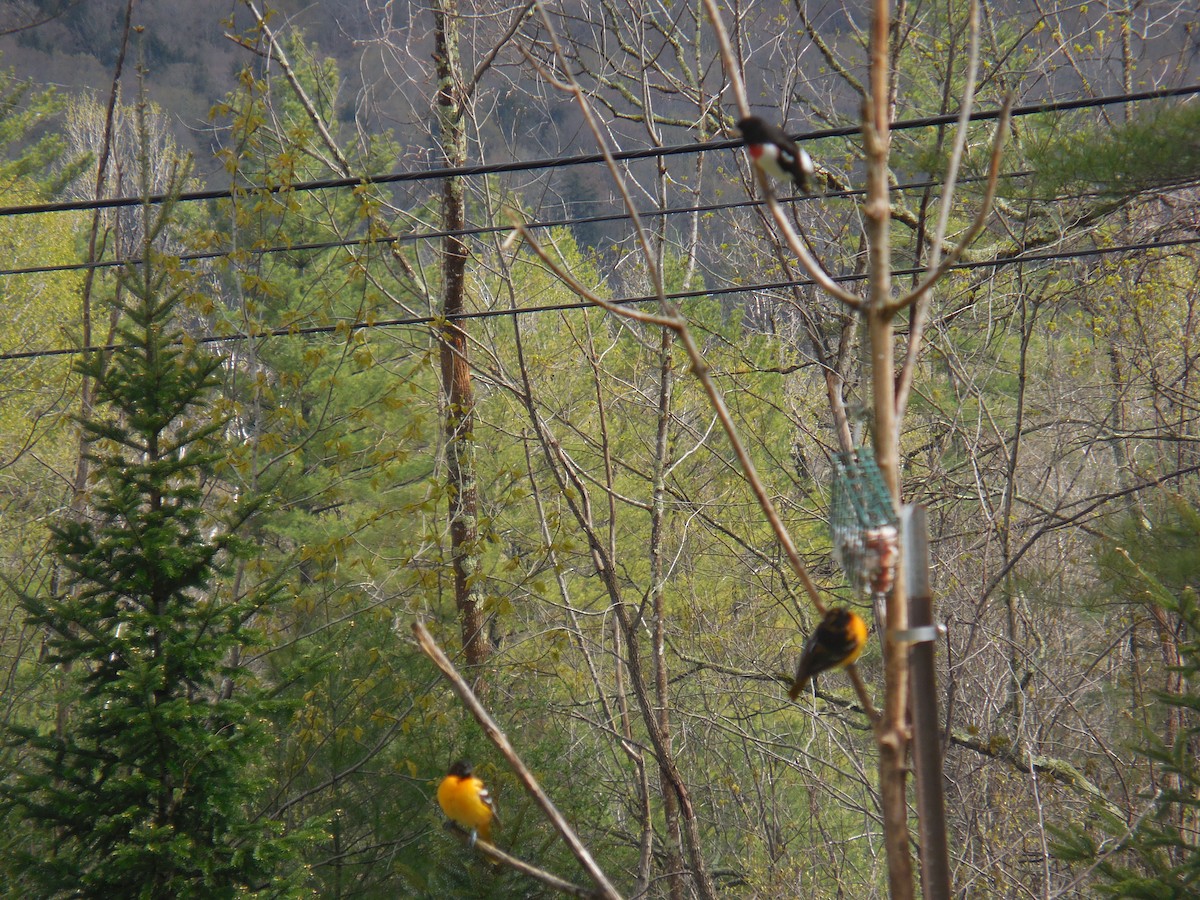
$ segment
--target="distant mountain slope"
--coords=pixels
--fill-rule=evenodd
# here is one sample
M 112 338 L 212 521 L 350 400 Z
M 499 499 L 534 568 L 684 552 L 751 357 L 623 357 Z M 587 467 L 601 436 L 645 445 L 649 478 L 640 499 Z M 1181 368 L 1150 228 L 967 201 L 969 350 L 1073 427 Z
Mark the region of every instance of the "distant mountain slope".
M 241 3 L 225 0 L 156 0 L 134 4 L 133 23 L 144 28 L 131 47 L 124 82 L 127 101 L 135 87 L 135 65 L 144 60 L 149 97 L 171 115 L 178 143 L 198 152 L 201 169 L 207 168 L 209 112 L 213 105 L 235 86 L 237 73 L 250 57 L 250 52 L 231 41 L 225 33 L 247 27 L 250 18 Z M 0 67 L 14 70 L 18 77 L 57 86 L 67 94 L 92 90 L 106 96 L 112 79 L 125 7 L 123 0 L 5 0 L 0 17 L 0 53 Z M 283 16 L 304 28 L 310 41 L 315 41 L 323 52 L 336 57 L 345 71 L 354 71 L 362 41 L 370 27 L 362 0 L 311 3 L 298 0 L 279 0 L 270 4 L 280 10 L 274 21 L 282 28 Z M 229 17 L 237 13 L 236 29 L 229 28 Z

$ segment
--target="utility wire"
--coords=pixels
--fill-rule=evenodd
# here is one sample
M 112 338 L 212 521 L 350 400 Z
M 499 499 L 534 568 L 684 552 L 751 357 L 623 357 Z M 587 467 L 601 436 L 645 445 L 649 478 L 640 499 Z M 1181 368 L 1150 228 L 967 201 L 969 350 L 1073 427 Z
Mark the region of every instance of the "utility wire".
M 473 226 L 463 229 L 427 231 L 403 235 L 391 235 L 277 245 L 237 250 L 198 251 L 174 256 L 181 262 L 189 262 L 225 258 L 238 253 L 257 256 L 288 252 L 415 243 L 453 237 L 481 236 L 511 231 L 513 226 Z M 139 257 L 89 262 L 0 269 L 0 277 L 113 268 L 140 265 L 144 261 Z M 742 199 L 720 203 L 693 205 L 641 211 L 639 215 L 644 218 L 664 218 L 676 215 L 715 212 L 764 206 L 765 200 Z M 628 211 L 526 223 L 528 229 L 542 229 L 624 221 L 630 218 Z M 777 198 L 782 202 L 797 202 L 847 198 L 866 194 L 864 189 L 849 189 L 813 195 L 795 195 Z M 897 185 L 895 191 L 916 190 L 941 186 L 944 182 L 939 179 Z M 986 175 L 958 178 L 958 185 L 987 181 Z M 1013 179 L 1031 175 L 1031 170 L 1002 174 L 1000 178 Z
M 192 343 L 208 345 L 266 338 L 319 335 L 343 331 L 350 333 L 378 328 L 425 326 L 440 321 L 463 321 L 586 309 L 594 305 L 585 301 L 528 307 L 467 312 L 450 316 L 419 316 L 345 324 L 277 328 L 255 333 L 237 333 L 229 335 L 211 335 L 187 339 Z M 1190 237 L 1073 251 L 1021 255 L 979 261 L 961 262 L 951 266 L 950 270 L 996 269 L 1018 264 L 1051 262 L 1200 244 L 1200 237 Z M 671 301 L 773 291 L 816 285 L 814 279 L 799 279 L 665 293 L 665 298 Z M 117 343 L 79 348 L 62 348 L 0 353 L 0 362 L 113 351 L 122 348 Z M 615 305 L 634 305 L 658 301 L 656 294 L 612 300 Z M 869 277 L 866 273 L 830 276 L 838 283 L 851 283 L 865 280 Z M 923 274 L 924 267 L 892 270 L 892 276 L 902 277 Z
M 118 208 L 161 203 L 171 200 L 179 202 L 227 199 L 262 192 L 277 194 L 384 184 L 408 183 L 457 177 L 533 171 L 604 162 L 605 154 L 594 153 L 571 156 L 400 172 L 383 175 L 314 180 L 282 185 L 210 190 L 95 200 L 62 201 L 0 207 L 0 217 L 29 214 Z M 1200 93 L 1200 84 L 1110 95 L 1093 98 L 1025 105 L 1012 108 L 1012 117 L 1091 108 Z M 610 158 L 620 162 L 736 148 L 744 143 L 738 138 L 614 152 Z M 956 123 L 958 114 L 943 114 L 894 122 L 890 127 L 893 132 Z M 795 134 L 798 141 L 810 141 L 860 133 L 860 126 L 854 125 Z M 1001 110 L 985 110 L 972 113 L 968 119 L 974 122 L 998 119 Z

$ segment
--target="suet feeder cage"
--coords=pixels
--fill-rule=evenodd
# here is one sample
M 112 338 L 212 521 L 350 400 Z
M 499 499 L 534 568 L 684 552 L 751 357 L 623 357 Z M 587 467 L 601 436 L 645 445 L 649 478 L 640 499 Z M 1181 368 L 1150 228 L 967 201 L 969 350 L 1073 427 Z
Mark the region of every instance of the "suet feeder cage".
M 897 515 L 871 448 L 865 446 L 852 451 L 835 453 L 830 519 L 834 558 L 855 591 L 867 596 L 887 593 L 892 585 L 898 551 Z

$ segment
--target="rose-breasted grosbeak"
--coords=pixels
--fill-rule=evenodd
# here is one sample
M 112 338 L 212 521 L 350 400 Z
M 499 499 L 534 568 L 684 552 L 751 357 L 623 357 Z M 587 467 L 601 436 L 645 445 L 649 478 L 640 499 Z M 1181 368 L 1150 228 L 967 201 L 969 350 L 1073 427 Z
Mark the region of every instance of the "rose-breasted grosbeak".
M 747 151 L 753 163 L 766 173 L 782 180 L 791 180 L 802 192 L 812 193 L 815 167 L 808 153 L 799 147 L 778 127 L 756 116 L 749 116 L 738 121 L 737 126 L 744 140 Z

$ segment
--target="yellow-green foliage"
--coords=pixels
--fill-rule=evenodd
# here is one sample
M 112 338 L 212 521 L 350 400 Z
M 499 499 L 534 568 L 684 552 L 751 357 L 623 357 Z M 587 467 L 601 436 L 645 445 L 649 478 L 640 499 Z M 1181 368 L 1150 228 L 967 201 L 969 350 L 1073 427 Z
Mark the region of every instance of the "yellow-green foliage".
M 70 355 L 0 360 L 0 492 L 5 498 L 5 524 L 0 536 L 0 553 L 6 555 L 25 542 L 17 534 L 32 528 L 25 536 L 34 541 L 41 513 L 56 505 L 73 473 L 74 458 L 78 450 L 74 427 L 66 417 L 73 411 L 75 383 Z M 65 330 L 64 323 L 80 321 L 79 285 L 83 276 L 77 272 L 48 272 L 0 278 L 0 348 L 6 354 L 19 354 L 72 346 L 79 336 Z M 77 261 L 74 239 L 77 217 L 73 214 L 60 214 L 0 218 L 0 257 L 9 269 L 61 265 Z M 11 188 L 4 201 L 11 205 L 37 200 L 31 188 Z M 19 508 L 23 515 L 11 514 Z

